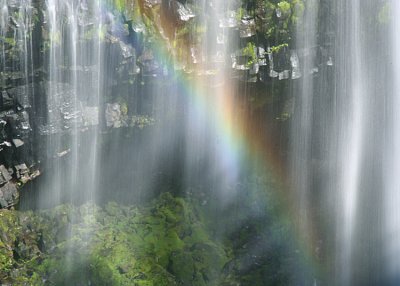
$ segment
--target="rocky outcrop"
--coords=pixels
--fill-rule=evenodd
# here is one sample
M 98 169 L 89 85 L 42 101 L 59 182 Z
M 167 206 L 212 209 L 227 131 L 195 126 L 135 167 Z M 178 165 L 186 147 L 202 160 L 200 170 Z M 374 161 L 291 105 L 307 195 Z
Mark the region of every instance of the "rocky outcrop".
M 35 19 L 38 11 L 30 2 L 14 1 L 0 1 L 1 14 L 0 37 L 0 165 L 0 203 L 0 207 L 4 208 L 13 206 L 18 200 L 18 190 L 24 184 L 40 174 L 37 168 L 35 154 L 33 150 L 34 133 L 32 114 L 35 87 L 34 80 L 36 74 L 33 70 L 32 34 L 35 27 Z
M 103 134 L 115 128 L 142 128 L 153 125 L 158 122 L 151 101 L 156 94 L 149 95 L 150 84 L 179 81 L 180 76 L 189 78 L 200 77 L 214 78 L 216 85 L 223 83 L 219 72 L 231 80 L 254 86 L 268 87 L 280 85 L 284 86 L 304 76 L 318 76 L 319 69 L 332 67 L 333 59 L 329 44 L 313 47 L 295 47 L 291 39 L 296 22 L 301 20 L 302 1 L 257 1 L 237 3 L 222 13 L 209 3 L 204 7 L 199 7 L 195 2 L 170 0 L 138 1 L 127 7 L 123 6 L 96 15 L 85 1 L 79 5 L 76 24 L 78 31 L 84 31 L 77 40 L 80 47 L 94 47 L 93 41 L 100 40 L 102 61 L 87 57 L 74 65 L 69 55 L 64 55 L 64 62 L 58 59 L 59 54 L 55 53 L 58 65 L 50 67 L 50 57 L 51 43 L 58 44 L 68 40 L 58 38 L 62 31 L 49 31 L 49 11 L 45 1 L 0 1 L 2 17 L 0 31 L 0 161 L 12 178 L 5 183 L 15 186 L 0 193 L 1 207 L 14 206 L 18 195 L 13 191 L 38 175 L 48 160 L 65 156 L 73 148 L 66 138 L 93 129 Z M 303 71 L 302 64 L 308 56 L 317 54 L 318 61 L 310 71 Z M 288 119 L 291 113 L 284 109 L 280 120 Z M 17 166 L 26 165 L 23 176 L 18 174 Z M 95 21 L 101 21 L 102 31 L 96 31 Z M 63 141 L 56 146 L 48 146 L 55 141 Z M 257 98 L 257 102 L 268 102 L 261 99 Z M 72 25 L 67 21 L 62 26 Z

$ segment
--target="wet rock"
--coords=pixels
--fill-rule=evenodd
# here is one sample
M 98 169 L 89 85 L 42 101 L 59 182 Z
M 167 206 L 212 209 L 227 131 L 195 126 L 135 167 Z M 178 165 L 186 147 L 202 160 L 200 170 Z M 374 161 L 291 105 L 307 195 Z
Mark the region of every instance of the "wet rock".
M 290 58 L 292 69 L 292 79 L 297 79 L 301 77 L 301 73 L 299 59 L 296 51 L 292 51 L 291 54 Z
M 81 27 L 88 29 L 90 29 L 90 27 L 94 25 L 95 21 L 91 15 L 86 2 L 85 1 L 81 1 L 79 6 L 78 9 L 78 25 Z
M 26 176 L 30 176 L 27 174 L 29 174 L 29 170 L 25 163 L 17 165 L 13 166 L 15 167 L 16 175 L 17 178 L 20 179 Z
M 0 188 L 0 207 L 3 208 L 7 208 L 12 206 L 16 204 L 18 200 L 19 196 L 18 190 L 15 184 L 10 182 L 7 182 L 6 184 L 1 187 Z
M 162 1 L 160 0 L 144 0 L 143 3 L 144 1 L 144 6 L 146 6 L 148 8 L 152 8 L 161 4 Z
M 238 23 L 237 19 L 236 18 L 236 12 L 234 11 L 228 11 L 226 14 L 226 16 L 221 18 L 219 21 L 219 27 L 222 28 L 233 28 L 237 27 Z
M 257 47 L 257 51 L 258 65 L 261 66 L 266 66 L 267 64 L 267 58 L 266 56 L 267 54 L 264 48 L 264 47 L 259 46 L 261 47 Z
M 39 134 L 45 136 L 49 136 L 60 133 L 67 134 L 71 134 L 87 130 L 87 127 L 99 125 L 98 110 L 98 106 L 89 106 L 87 97 L 82 96 L 78 99 L 72 88 L 73 87 L 68 84 L 47 82 L 45 89 L 46 94 L 50 94 L 49 99 L 46 103 L 47 107 L 45 111 L 48 115 L 39 118 Z M 92 67 L 82 67 L 79 71 L 81 76 L 85 78 L 91 78 L 90 76 L 93 72 Z
M 106 123 L 107 127 L 117 128 L 124 127 L 128 126 L 128 121 L 127 123 L 128 117 L 122 112 L 121 107 L 122 106 L 118 103 L 107 103 L 105 115 L 106 119 Z
M 332 57 L 329 57 L 326 63 L 327 66 L 333 66 L 334 65 Z
M 181 3 L 175 0 L 163 0 L 162 2 L 161 9 L 162 13 L 165 17 L 167 19 L 172 23 L 176 25 L 179 25 L 190 20 L 191 19 L 195 17 L 195 15 L 188 6 Z
M 29 178 L 30 180 L 34 180 L 36 178 L 41 175 L 41 174 L 40 170 L 36 170 L 32 172 L 31 171 Z
M 56 156 L 60 158 L 65 156 L 70 153 L 70 151 L 72 150 L 69 149 L 59 152 L 56 153 Z
M 0 105 L 0 110 L 7 110 L 12 109 L 15 105 L 15 103 L 13 99 L 6 90 L 1 92 Z
M 2 185 L 6 183 L 12 179 L 12 177 L 9 172 L 5 167 L 4 165 L 0 165 L 0 185 Z
M 248 64 L 249 62 L 249 57 L 238 52 L 235 56 L 235 54 L 231 56 L 232 60 L 232 68 L 238 70 L 249 70 L 250 68 Z
M 239 27 L 240 37 L 241 38 L 248 38 L 254 36 L 256 32 L 256 27 L 254 18 L 252 18 L 248 16 L 246 16 L 241 19 Z
M 289 70 L 285 70 L 283 71 L 279 73 L 278 72 L 278 76 L 279 80 L 285 80 L 290 78 L 290 72 Z
M 179 2 L 176 2 L 177 6 L 177 14 L 179 15 L 179 19 L 184 22 L 188 21 L 193 18 L 195 17 L 195 15 L 188 6 L 186 6 Z
M 119 41 L 119 45 L 122 52 L 122 54 L 125 59 L 128 58 L 132 57 L 134 56 L 134 52 L 133 48 L 129 45 L 128 45 L 121 41 Z
M 24 141 L 23 141 L 20 139 L 14 139 L 12 140 L 15 147 L 16 148 L 18 148 L 24 145 Z
M 106 121 L 106 126 L 109 127 L 116 128 L 120 128 L 122 125 L 121 117 L 122 117 L 120 105 L 117 103 L 108 103 L 106 107 L 105 115 Z
M 139 57 L 138 61 L 142 71 L 143 75 L 146 76 L 156 77 L 158 75 L 162 74 L 161 67 L 157 60 L 154 56 L 152 52 L 153 51 L 147 50 L 143 52 L 143 54 Z
M 7 92 L 12 99 L 16 100 L 19 105 L 24 109 L 31 108 L 30 100 L 31 94 L 32 96 L 33 86 L 31 85 L 22 85 L 24 86 L 20 86 L 10 89 L 8 89 Z
M 97 126 L 99 123 L 99 111 L 97 106 L 90 106 L 92 107 L 86 106 L 83 110 L 83 125 L 86 126 Z

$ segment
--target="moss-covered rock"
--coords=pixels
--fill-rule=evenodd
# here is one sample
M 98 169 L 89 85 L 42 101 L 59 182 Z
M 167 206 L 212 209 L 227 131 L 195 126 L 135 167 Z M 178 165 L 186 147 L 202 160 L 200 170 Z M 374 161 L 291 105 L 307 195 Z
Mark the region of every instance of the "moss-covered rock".
M 165 193 L 148 205 L 140 208 L 120 206 L 115 203 L 108 203 L 103 209 L 89 204 L 80 207 L 62 206 L 36 213 L 11 211 L 5 210 L 0 212 L 0 283 L 18 283 L 25 285 L 98 285 L 220 285 L 222 269 L 229 257 L 222 245 L 213 241 L 195 210 L 186 199 L 174 198 L 170 193 Z

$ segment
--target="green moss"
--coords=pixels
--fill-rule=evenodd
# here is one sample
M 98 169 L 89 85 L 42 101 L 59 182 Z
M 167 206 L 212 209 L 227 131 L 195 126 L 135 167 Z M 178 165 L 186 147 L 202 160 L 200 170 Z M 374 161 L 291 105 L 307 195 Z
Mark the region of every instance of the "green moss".
M 265 188 L 275 188 L 274 184 L 254 180 L 247 188 L 246 196 L 239 211 L 235 208 L 235 212 L 227 212 L 216 222 L 215 206 L 211 200 L 206 204 L 200 204 L 204 197 L 177 198 L 166 192 L 146 206 L 122 206 L 113 202 L 101 208 L 92 204 L 75 207 L 65 205 L 49 210 L 37 212 L 0 211 L 0 282 L 13 285 L 112 285 L 152 285 L 156 286 L 183 285 L 201 286 L 266 285 L 287 285 L 287 273 L 279 269 L 282 255 L 273 255 L 250 268 L 246 249 L 241 246 L 251 243 L 254 238 L 264 241 L 279 253 L 280 244 L 290 240 L 288 225 L 280 221 L 271 209 L 265 209 L 266 217 L 244 222 L 255 205 L 265 205 L 271 198 L 261 201 L 257 191 L 265 192 Z M 264 223 L 271 220 L 276 223 Z
M 191 254 L 184 251 L 179 251 L 177 252 L 172 254 L 171 257 L 171 272 L 177 277 L 179 277 L 180 282 L 184 284 L 185 285 L 190 285 L 192 281 L 195 274 L 195 264 L 192 258 Z
M 84 285 L 85 281 L 90 281 L 96 285 L 179 285 L 218 285 L 223 262 L 228 258 L 222 247 L 212 242 L 194 209 L 186 200 L 175 198 L 170 193 L 165 193 L 147 207 L 137 208 L 120 206 L 115 203 L 108 203 L 103 210 L 91 205 L 85 205 L 79 208 L 63 206 L 37 214 L 31 213 L 26 217 L 40 221 L 45 227 L 46 242 L 52 240 L 56 247 L 52 253 L 45 251 L 41 253 L 41 259 L 29 266 L 34 274 L 29 277 L 26 273 L 20 276 L 35 280 L 47 276 L 49 285 L 66 285 L 64 281 L 77 285 Z M 11 252 L 1 257 L 4 261 L 2 269 L 12 269 L 15 262 Z M 6 218 L 1 221 L 4 228 L 10 229 L 10 224 L 18 223 L 15 216 L 16 212 L 10 212 Z M 15 234 L 14 239 L 21 234 Z
M 289 4 L 287 1 L 282 1 L 277 4 L 277 5 L 282 12 L 282 13 L 286 14 L 290 12 L 291 8 L 290 2 Z

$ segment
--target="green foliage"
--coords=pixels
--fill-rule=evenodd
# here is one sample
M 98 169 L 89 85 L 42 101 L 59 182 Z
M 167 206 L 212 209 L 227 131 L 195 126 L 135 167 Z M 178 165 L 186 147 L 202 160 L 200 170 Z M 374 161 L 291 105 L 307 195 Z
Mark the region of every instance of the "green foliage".
M 8 45 L 12 48 L 16 46 L 16 42 L 14 38 L 10 37 L 0 37 L 0 42 L 2 42 L 7 45 Z
M 273 53 L 278 53 L 281 49 L 286 48 L 289 46 L 287 43 L 284 43 L 276 46 L 272 46 L 270 49 L 270 52 Z
M 219 285 L 222 267 L 228 258 L 223 248 L 212 241 L 199 217 L 195 214 L 194 209 L 187 201 L 174 197 L 168 193 L 164 193 L 147 207 L 138 208 L 121 206 L 115 203 L 108 203 L 103 210 L 93 205 L 84 205 L 78 208 L 67 206 L 60 206 L 54 209 L 37 213 L 21 213 L 14 211 L 0 211 L 0 280 L 12 283 L 39 285 L 45 276 L 49 285 L 87 285 L 88 281 L 97 285 L 152 285 L 157 286 L 182 285 Z M 25 234 L 28 225 L 31 229 L 29 235 Z M 209 277 L 207 283 L 202 280 L 204 275 Z M 19 274 L 18 279 L 13 274 L 16 270 Z M 18 245 L 18 241 L 24 241 L 24 245 Z M 18 258 L 14 255 L 18 252 Z
M 246 13 L 244 8 L 240 7 L 241 8 L 237 9 L 236 14 L 236 20 L 240 21 L 244 16 L 245 14 Z
M 256 48 L 255 44 L 251 42 L 248 42 L 246 46 L 242 50 L 242 54 L 250 59 L 248 61 L 246 64 L 247 67 L 251 66 L 255 61 L 257 59 Z
M 291 8 L 291 5 L 286 1 L 282 1 L 277 4 L 278 8 L 282 11 L 282 13 L 286 14 L 290 12 Z
M 256 59 L 256 47 L 254 43 L 250 42 L 248 42 L 246 46 L 242 51 L 244 56 L 247 56 L 253 59 L 253 60 Z

